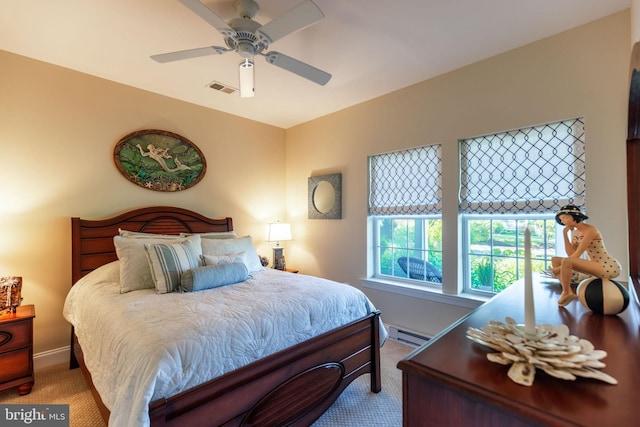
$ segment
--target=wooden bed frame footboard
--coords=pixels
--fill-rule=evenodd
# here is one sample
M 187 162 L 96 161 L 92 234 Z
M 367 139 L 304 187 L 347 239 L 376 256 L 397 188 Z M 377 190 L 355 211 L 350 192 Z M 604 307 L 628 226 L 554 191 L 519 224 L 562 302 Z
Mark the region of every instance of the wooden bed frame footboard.
M 152 402 L 148 408 L 152 427 L 196 425 L 201 426 L 308 426 L 323 414 L 354 379 L 364 374 L 370 373 L 370 389 L 377 394 L 381 389 L 380 354 L 380 313 L 376 311 L 363 318 L 274 354 L 176 395 Z M 184 209 L 172 207 L 150 207 L 131 211 L 106 220 L 85 220 L 72 217 L 72 277 L 73 283 L 92 270 L 116 259 L 113 238 L 119 227 L 132 231 L 170 234 L 233 230 L 231 218 L 211 219 Z M 80 367 L 86 379 L 103 418 L 108 422 L 109 413 L 94 385 L 84 362 L 82 349 L 72 329 L 70 368 Z
M 217 425 L 226 426 L 284 426 L 293 425 L 308 426 L 323 414 L 354 379 L 365 373 L 371 373 L 371 391 L 376 393 L 381 390 L 379 350 L 379 312 L 365 318 L 295 346 L 178 395 L 150 404 L 151 426 Z

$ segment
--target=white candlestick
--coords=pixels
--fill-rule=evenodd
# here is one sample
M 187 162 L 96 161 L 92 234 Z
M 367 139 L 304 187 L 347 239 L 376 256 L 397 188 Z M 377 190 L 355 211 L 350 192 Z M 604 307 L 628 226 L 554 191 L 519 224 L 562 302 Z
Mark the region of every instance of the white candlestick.
M 533 335 L 536 331 L 535 325 L 536 325 L 532 282 L 531 259 L 531 251 L 530 232 L 528 228 L 525 230 L 524 241 L 525 265 L 524 269 L 525 295 L 525 333 Z

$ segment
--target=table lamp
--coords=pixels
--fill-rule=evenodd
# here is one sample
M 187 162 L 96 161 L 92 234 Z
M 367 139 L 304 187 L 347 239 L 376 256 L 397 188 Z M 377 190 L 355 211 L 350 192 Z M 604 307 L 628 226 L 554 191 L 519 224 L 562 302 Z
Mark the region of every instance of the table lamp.
M 286 266 L 283 252 L 284 248 L 280 246 L 280 241 L 285 241 L 292 240 L 291 227 L 289 223 L 282 223 L 279 222 L 275 223 L 270 223 L 268 229 L 268 234 L 267 241 L 272 242 L 276 241 L 276 245 L 273 249 L 273 268 L 281 270 L 285 270 Z

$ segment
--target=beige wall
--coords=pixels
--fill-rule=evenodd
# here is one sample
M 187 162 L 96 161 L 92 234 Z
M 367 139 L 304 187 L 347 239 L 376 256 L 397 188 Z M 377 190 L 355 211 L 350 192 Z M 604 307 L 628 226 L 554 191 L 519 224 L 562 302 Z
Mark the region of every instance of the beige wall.
M 285 157 L 284 130 L 171 99 L 58 67 L 0 51 L 0 183 L 0 275 L 19 275 L 23 277 L 23 304 L 36 304 L 34 352 L 38 353 L 68 346 L 70 329 L 62 316 L 63 301 L 70 286 L 70 217 L 100 218 L 132 208 L 153 205 L 174 205 L 192 209 L 211 217 L 232 216 L 237 233 L 253 235 L 261 253 L 270 254 L 270 246 L 264 243 L 265 223 L 284 218 Z M 203 152 L 207 162 L 207 172 L 202 181 L 190 189 L 176 193 L 160 193 L 137 187 L 120 175 L 113 162 L 113 149 L 119 139 L 130 132 L 142 129 L 162 129 L 180 134 L 195 143 Z
M 287 205 L 295 239 L 288 245 L 289 264 L 306 272 L 358 285 L 367 272 L 367 155 L 433 143 L 443 143 L 443 189 L 444 281 L 457 280 L 460 256 L 458 252 L 457 187 L 457 140 L 461 138 L 583 116 L 586 130 L 588 214 L 605 236 L 608 249 L 623 262 L 623 271 L 627 270 L 625 146 L 630 45 L 630 13 L 626 11 L 399 91 L 287 130 Z M 467 311 L 453 306 L 367 289 L 368 294 L 382 311 L 383 321 L 431 335 L 438 332 Z M 343 220 L 308 220 L 305 206 L 307 198 L 307 177 L 326 172 L 343 172 Z

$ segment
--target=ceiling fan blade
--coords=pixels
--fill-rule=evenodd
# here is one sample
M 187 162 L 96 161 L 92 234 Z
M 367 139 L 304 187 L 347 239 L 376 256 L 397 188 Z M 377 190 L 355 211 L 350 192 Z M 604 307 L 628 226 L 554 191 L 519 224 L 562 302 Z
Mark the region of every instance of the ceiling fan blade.
M 272 43 L 281 38 L 310 25 L 325 17 L 316 4 L 309 0 L 304 1 L 270 22 L 257 29 L 256 34 L 268 44 Z
M 184 5 L 195 13 L 221 33 L 224 37 L 234 36 L 236 33 L 225 21 L 198 0 L 178 0 Z
M 151 58 L 157 62 L 164 63 L 192 58 L 217 54 L 222 54 L 231 50 L 226 48 L 218 46 L 210 46 L 208 47 L 198 48 L 179 51 L 161 54 L 152 55 Z
M 271 51 L 264 55 L 267 61 L 271 64 L 275 65 L 300 76 L 320 85 L 324 85 L 331 79 L 332 75 L 319 69 L 283 54 L 275 51 Z

